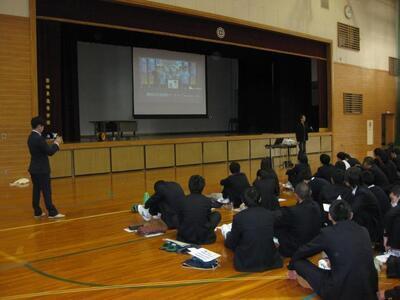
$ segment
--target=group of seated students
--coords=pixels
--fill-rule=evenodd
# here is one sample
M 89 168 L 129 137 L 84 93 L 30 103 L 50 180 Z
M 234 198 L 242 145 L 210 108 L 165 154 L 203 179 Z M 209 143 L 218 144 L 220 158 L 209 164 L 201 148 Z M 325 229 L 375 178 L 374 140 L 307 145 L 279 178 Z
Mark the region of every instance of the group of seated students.
M 331 165 L 329 155 L 323 153 L 320 157 L 321 165 L 313 177 L 305 153 L 298 156 L 298 163 L 292 169 L 287 171 L 288 178 L 294 188 L 296 199 L 296 205 L 289 207 L 280 207 L 278 199 L 280 191 L 278 178 L 268 158 L 263 159 L 255 181 L 250 185 L 246 175 L 240 171 L 240 166 L 236 161 L 230 164 L 231 175 L 221 181 L 223 197 L 229 199 L 235 209 L 246 206 L 233 217 L 231 230 L 220 230 L 225 240 L 225 246 L 234 252 L 234 268 L 242 272 L 258 272 L 283 267 L 282 257 L 290 258 L 288 266 L 290 279 L 303 279 L 319 295 L 324 299 L 377 299 L 377 294 L 381 299 L 385 299 L 385 293 L 378 294 L 378 277 L 374 264 L 374 246 L 377 251 L 390 251 L 392 255 L 400 256 L 400 167 L 400 156 L 397 150 L 391 148 L 387 150 L 375 149 L 375 157 L 366 157 L 362 163 L 343 152 L 337 153 L 337 161 L 335 165 Z M 205 184 L 204 178 L 199 175 L 192 175 L 189 180 L 190 194 L 186 196 L 177 182 L 157 181 L 154 187 L 155 192 L 139 211 L 146 220 L 153 216 L 160 217 L 170 229 L 177 229 L 177 239 L 191 244 L 207 244 L 216 242 L 215 228 L 220 224 L 221 216 L 219 212 L 211 209 L 221 207 L 219 203 L 202 194 Z M 327 254 L 329 270 L 319 268 L 307 259 L 321 252 Z M 396 289 L 386 293 L 387 297 L 395 295 L 400 291 Z

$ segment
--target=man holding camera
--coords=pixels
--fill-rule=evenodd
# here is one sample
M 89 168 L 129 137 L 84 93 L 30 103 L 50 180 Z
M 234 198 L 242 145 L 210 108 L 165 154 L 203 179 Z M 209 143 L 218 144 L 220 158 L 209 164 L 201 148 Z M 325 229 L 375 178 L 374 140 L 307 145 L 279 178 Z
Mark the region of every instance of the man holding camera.
M 50 166 L 48 156 L 54 155 L 59 149 L 61 143 L 63 142 L 61 137 L 56 137 L 52 144 L 48 144 L 42 134 L 46 122 L 41 117 L 34 117 L 31 121 L 32 131 L 28 139 L 28 145 L 31 157 L 29 168 L 29 172 L 31 176 L 33 185 L 32 204 L 34 211 L 34 217 L 38 219 L 47 215 L 42 210 L 40 206 L 40 193 L 43 193 L 46 208 L 48 212 L 48 219 L 56 219 L 65 217 L 65 215 L 59 213 L 52 202 L 51 195 Z

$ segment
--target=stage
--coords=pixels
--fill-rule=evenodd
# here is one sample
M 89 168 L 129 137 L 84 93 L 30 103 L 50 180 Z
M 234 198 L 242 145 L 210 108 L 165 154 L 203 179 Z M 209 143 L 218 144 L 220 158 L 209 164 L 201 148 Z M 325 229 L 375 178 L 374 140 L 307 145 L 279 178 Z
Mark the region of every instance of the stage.
M 276 138 L 289 138 L 294 139 L 294 134 L 225 134 L 201 134 L 166 135 L 135 137 L 134 139 L 97 142 L 68 143 L 61 146 L 61 151 L 50 158 L 53 178 L 138 170 L 146 170 L 159 168 L 195 165 L 233 161 L 255 161 L 270 155 L 269 150 L 265 150 L 265 145 L 273 145 Z M 307 152 L 311 163 L 319 161 L 319 155 L 323 153 L 332 154 L 332 132 L 319 132 L 310 134 L 307 144 Z M 275 169 L 279 166 L 287 155 L 287 151 L 282 149 L 275 149 L 271 152 Z M 296 162 L 297 149 L 290 149 L 291 161 Z

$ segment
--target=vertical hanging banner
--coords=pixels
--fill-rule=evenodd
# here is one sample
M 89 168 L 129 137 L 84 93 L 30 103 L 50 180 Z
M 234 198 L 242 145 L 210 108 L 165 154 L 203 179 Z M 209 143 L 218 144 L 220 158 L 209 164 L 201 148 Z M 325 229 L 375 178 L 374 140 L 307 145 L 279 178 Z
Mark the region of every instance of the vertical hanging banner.
M 374 139 L 373 126 L 374 128 L 373 120 L 367 120 L 367 145 L 373 145 L 373 137 Z

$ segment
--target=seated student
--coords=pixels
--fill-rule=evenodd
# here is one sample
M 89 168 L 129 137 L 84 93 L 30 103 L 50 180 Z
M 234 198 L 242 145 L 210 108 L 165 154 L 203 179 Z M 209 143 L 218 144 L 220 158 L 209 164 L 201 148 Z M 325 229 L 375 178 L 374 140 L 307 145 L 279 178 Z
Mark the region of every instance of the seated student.
M 260 165 L 260 169 L 265 171 L 274 178 L 275 183 L 276 187 L 276 190 L 278 194 L 278 196 L 280 191 L 279 180 L 277 174 L 273 168 L 272 166 L 272 162 L 270 157 L 267 157 L 262 159 Z
M 379 242 L 383 233 L 382 222 L 382 217 L 378 201 L 375 196 L 362 182 L 361 173 L 363 172 L 357 167 L 350 167 L 345 174 L 345 182 L 352 190 L 348 201 L 351 206 L 354 215 L 353 220 L 360 225 L 366 227 L 370 235 L 370 238 L 373 243 Z
M 203 177 L 198 175 L 192 175 L 189 180 L 189 187 L 190 193 L 183 202 L 179 214 L 179 224 L 177 232 L 177 239 L 184 242 L 194 244 L 207 244 L 214 243 L 216 239 L 215 229 L 221 220 L 221 216 L 219 212 L 211 212 L 212 204 L 211 199 L 203 195 L 202 192 L 205 186 L 205 181 Z
M 288 175 L 288 180 L 291 184 L 293 188 L 295 188 L 297 184 L 303 181 L 303 175 L 305 171 L 307 171 L 311 174 L 311 170 L 309 165 L 307 156 L 304 154 L 300 154 L 299 152 L 298 160 L 298 164 L 297 164 L 291 169 L 287 170 L 286 175 Z
M 378 300 L 399 300 L 400 298 L 400 285 L 398 285 L 391 289 L 385 290 L 380 291 L 378 296 Z
M 397 171 L 400 172 L 400 149 L 398 148 L 393 148 L 391 154 L 392 161 L 394 162 L 397 168 Z
M 346 166 L 343 161 L 337 161 L 334 166 L 335 166 L 336 169 L 340 169 L 344 171 L 346 171 Z
M 275 224 L 275 235 L 279 241 L 279 252 L 286 257 L 291 257 L 298 248 L 311 240 L 319 233 L 321 226 L 321 213 L 319 205 L 312 200 L 309 186 L 306 183 L 302 182 L 296 186 L 295 191 L 297 202 L 296 206 L 288 207 L 281 207 L 281 215 L 277 220 Z
M 179 184 L 175 182 L 168 182 L 161 180 L 154 183 L 154 189 L 155 193 L 147 200 L 144 206 L 138 204 L 138 211 L 147 222 L 154 216 L 161 214 L 161 219 L 165 222 L 169 229 L 174 229 L 178 227 L 178 213 L 185 198 L 184 192 Z
M 374 254 L 372 250 L 369 235 L 366 229 L 351 221 L 352 214 L 350 205 L 343 200 L 336 200 L 331 206 L 329 210 L 329 217 L 334 225 L 325 228 L 321 230 L 320 234 L 307 244 L 301 247 L 293 256 L 289 266 L 289 278 L 294 280 L 298 276 L 304 279 L 319 296 L 323 299 L 329 299 L 352 300 L 359 299 L 365 300 L 377 298 L 378 282 L 378 276 L 374 264 Z M 330 270 L 320 269 L 306 258 L 308 258 L 323 251 L 326 253 L 329 259 Z
M 385 190 L 390 187 L 389 186 L 389 181 L 386 175 L 375 163 L 375 162 L 374 158 L 370 157 L 365 157 L 362 165 L 363 169 L 372 172 L 374 176 L 374 184 L 380 187 Z
M 245 174 L 240 172 L 240 164 L 236 162 L 231 162 L 229 167 L 231 175 L 224 179 L 219 182 L 223 187 L 222 195 L 223 193 L 223 198 L 228 198 L 233 204 L 233 208 L 239 208 L 242 203 L 242 199 L 244 190 L 250 186 L 249 182 Z
M 322 178 L 315 177 L 311 177 L 311 173 L 307 171 L 306 170 L 303 174 L 303 179 L 305 183 L 307 183 L 310 188 L 311 194 L 312 199 L 316 202 L 320 204 L 322 204 L 318 201 L 320 200 L 320 193 L 323 187 L 331 185 L 330 182 Z
M 372 172 L 368 171 L 363 171 L 362 174 L 362 181 L 366 184 L 368 188 L 375 196 L 378 201 L 378 203 L 380 207 L 382 217 L 385 216 L 385 215 L 390 208 L 390 199 L 382 188 L 374 184 L 375 180 L 374 175 Z
M 346 170 L 351 167 L 349 162 L 347 160 L 348 156 L 349 157 L 347 153 L 343 152 L 338 152 L 336 156 L 337 157 L 337 161 L 339 161 L 343 162 L 344 165 Z
M 375 161 L 378 166 L 386 175 L 388 179 L 390 184 L 394 184 L 399 182 L 399 177 L 397 174 L 397 168 L 393 161 L 389 160 L 389 158 L 387 154 L 384 150 L 380 148 L 375 148 L 374 151 Z
M 341 169 L 336 169 L 332 175 L 331 182 L 333 183 L 330 185 L 325 185 L 321 190 L 319 197 L 319 202 L 322 203 L 330 204 L 334 201 L 338 199 L 340 195 L 340 199 L 345 200 L 350 196 L 351 190 L 348 186 L 345 185 L 344 180 L 345 176 L 345 172 Z
M 400 195 L 400 185 L 394 185 L 390 194 L 391 203 L 391 207 L 385 216 L 384 221 L 384 245 L 386 250 L 391 250 L 396 256 L 400 256 L 400 207 L 399 203 Z
M 275 180 L 272 174 L 267 172 L 263 170 L 258 170 L 256 179 L 252 185 L 258 190 L 261 195 L 261 201 L 260 206 L 270 210 L 276 210 L 280 208 L 278 197 L 279 195 L 279 190 L 276 190 L 276 185 Z
M 319 167 L 317 171 L 314 175 L 314 177 L 322 178 L 330 182 L 332 175 L 335 170 L 335 168 L 330 162 L 330 156 L 326 154 L 321 154 L 320 157 L 320 161 L 322 165 L 323 166 Z
M 225 246 L 234 251 L 234 266 L 237 271 L 244 272 L 261 272 L 272 269 L 279 268 L 283 266 L 282 260 L 273 241 L 274 233 L 273 227 L 274 219 L 273 213 L 259 206 L 260 200 L 260 194 L 253 186 L 244 192 L 244 203 L 248 208 L 240 212 L 233 217 L 232 230 L 226 234 Z

